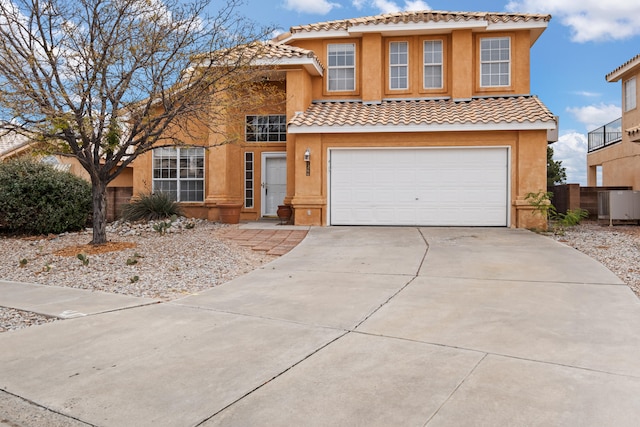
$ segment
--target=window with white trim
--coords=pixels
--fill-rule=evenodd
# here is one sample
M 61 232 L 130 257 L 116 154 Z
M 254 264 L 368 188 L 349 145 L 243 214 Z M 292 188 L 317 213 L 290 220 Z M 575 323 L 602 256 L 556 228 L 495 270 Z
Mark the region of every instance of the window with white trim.
M 423 46 L 423 58 L 424 62 L 423 81 L 424 89 L 441 89 L 443 86 L 443 42 L 440 40 L 425 40 Z
M 182 148 L 165 147 L 153 149 L 153 192 L 161 192 L 168 193 L 172 200 L 180 202 L 193 202 L 204 201 L 204 148 L 200 147 Z
M 355 91 L 355 44 L 350 43 L 348 44 L 330 44 L 327 46 L 328 60 L 328 91 Z
M 249 142 L 281 142 L 286 141 L 286 135 L 287 131 L 286 122 L 286 115 L 246 115 L 245 140 Z
M 245 208 L 254 208 L 254 152 L 245 152 Z
M 408 69 L 409 71 L 408 62 L 409 61 L 408 54 L 408 42 L 390 42 L 389 47 L 389 63 L 390 69 L 389 73 L 390 81 L 389 80 L 390 89 L 396 90 L 409 88 L 408 81 Z
M 624 105 L 625 111 L 629 111 L 636 108 L 636 78 L 634 77 L 624 82 Z
M 481 87 L 510 86 L 510 66 L 511 62 L 510 47 L 510 37 L 499 37 L 497 38 L 482 38 L 480 41 L 480 83 Z

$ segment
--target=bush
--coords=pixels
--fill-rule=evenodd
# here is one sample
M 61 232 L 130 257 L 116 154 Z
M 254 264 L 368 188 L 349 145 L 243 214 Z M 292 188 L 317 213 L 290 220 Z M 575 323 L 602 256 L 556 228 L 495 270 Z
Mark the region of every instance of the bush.
M 172 200 L 168 193 L 158 192 L 150 194 L 143 194 L 137 197 L 123 207 L 122 212 L 122 217 L 125 221 L 156 220 L 169 218 L 173 216 L 183 216 L 182 210 L 178 203 Z
M 557 219 L 559 223 L 563 226 L 571 227 L 577 225 L 584 219 L 589 218 L 589 212 L 583 209 L 575 209 L 571 210 L 568 210 L 566 214 L 561 213 L 557 214 Z
M 83 229 L 92 210 L 91 186 L 88 182 L 70 173 L 59 171 L 50 166 L 29 158 L 23 158 L 0 163 L 0 230 L 12 233 L 39 234 L 59 233 Z

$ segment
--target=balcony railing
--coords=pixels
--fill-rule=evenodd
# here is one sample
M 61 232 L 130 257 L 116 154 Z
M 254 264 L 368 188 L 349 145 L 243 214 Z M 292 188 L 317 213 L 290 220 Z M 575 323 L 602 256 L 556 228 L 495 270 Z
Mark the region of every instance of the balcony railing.
M 622 117 L 615 120 L 588 133 L 588 153 L 592 152 L 608 146 L 621 141 L 622 139 Z

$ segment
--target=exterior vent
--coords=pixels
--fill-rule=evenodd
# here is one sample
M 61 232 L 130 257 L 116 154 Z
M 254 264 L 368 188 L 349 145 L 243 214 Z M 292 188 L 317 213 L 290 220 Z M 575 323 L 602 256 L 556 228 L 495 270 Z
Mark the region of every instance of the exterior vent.
M 611 226 L 614 222 L 619 222 L 640 221 L 640 191 L 603 191 L 598 193 L 598 221 L 607 220 Z

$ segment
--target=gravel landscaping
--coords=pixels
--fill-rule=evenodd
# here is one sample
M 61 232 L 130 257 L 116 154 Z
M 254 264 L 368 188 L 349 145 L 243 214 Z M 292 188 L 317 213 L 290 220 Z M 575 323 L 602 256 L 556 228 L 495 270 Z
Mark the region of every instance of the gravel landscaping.
M 169 301 L 219 285 L 255 269 L 277 257 L 243 247 L 223 237 L 237 226 L 180 218 L 162 234 L 154 229 L 155 223 L 133 225 L 114 223 L 107 228 L 109 244 L 95 248 L 88 244 L 92 237 L 90 231 L 42 237 L 16 238 L 0 238 L 0 280 L 70 287 L 159 299 Z M 20 311 L 0 308 L 0 332 L 46 322 L 51 320 L 34 314 L 20 315 Z
M 213 287 L 246 273 L 276 258 L 238 245 L 223 236 L 238 227 L 204 221 L 180 218 L 163 234 L 157 231 L 157 224 L 152 223 L 136 225 L 115 223 L 108 227 L 109 244 L 96 249 L 87 244 L 91 239 L 90 231 L 35 238 L 0 238 L 0 254 L 3 261 L 0 265 L 0 278 L 4 280 L 96 290 L 142 297 L 157 298 L 168 301 Z M 640 226 L 602 226 L 588 221 L 578 226 L 566 229 L 563 234 L 549 234 L 550 238 L 575 248 L 602 263 L 623 280 L 640 298 Z M 0 307 L 0 332 L 46 323 L 54 320 L 36 314 Z
M 613 226 L 603 225 L 588 221 L 576 226 L 566 229 L 564 234 L 553 235 L 555 239 L 582 252 L 601 263 L 614 273 L 633 290 L 636 295 L 640 298 L 640 226 L 618 225 Z

